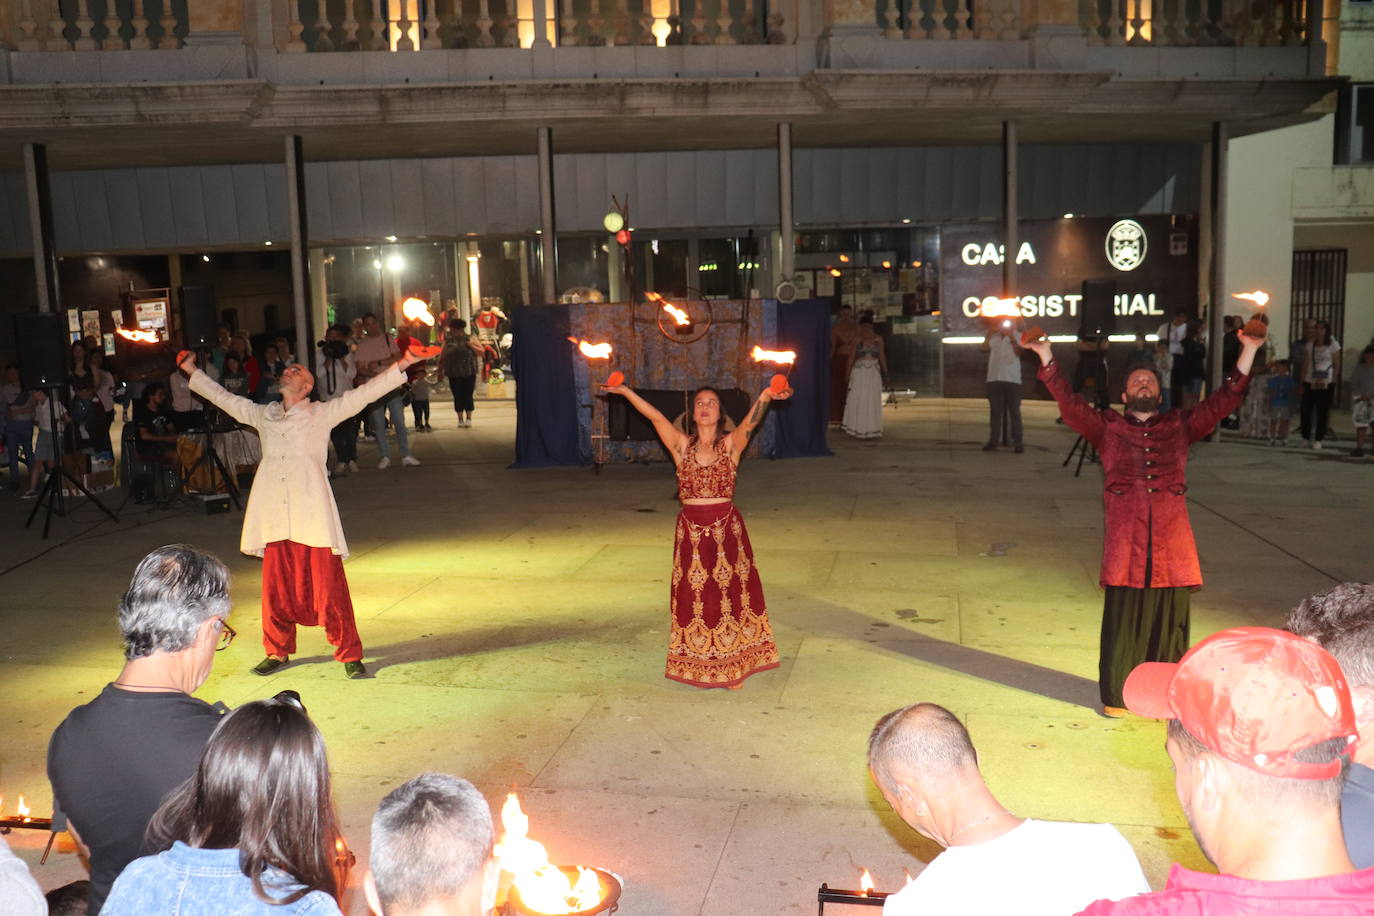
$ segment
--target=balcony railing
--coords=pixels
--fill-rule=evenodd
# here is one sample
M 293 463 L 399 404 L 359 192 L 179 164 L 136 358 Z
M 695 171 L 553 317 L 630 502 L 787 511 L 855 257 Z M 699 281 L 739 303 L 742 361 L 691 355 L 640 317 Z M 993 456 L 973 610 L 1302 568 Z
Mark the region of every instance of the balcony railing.
M 1309 31 L 1320 32 L 1320 21 L 1309 27 L 1309 13 L 1318 13 L 1321 0 L 1080 0 L 1081 22 L 1090 44 L 1120 46 L 1205 46 L 1254 47 L 1303 46 L 1308 44 Z
M 188 30 L 187 3 L 194 0 L 15 0 L 0 0 L 7 7 L 4 11 L 8 42 L 18 51 L 68 51 L 174 49 L 179 48 Z
M 781 2 L 765 0 L 508 0 L 400 0 L 384 4 L 377 0 L 345 0 L 341 3 L 322 0 L 292 0 L 286 52 L 372 50 L 407 51 L 429 49 L 532 46 L 541 30 L 548 44 L 562 46 L 604 46 L 708 44 L 733 45 L 787 42 Z

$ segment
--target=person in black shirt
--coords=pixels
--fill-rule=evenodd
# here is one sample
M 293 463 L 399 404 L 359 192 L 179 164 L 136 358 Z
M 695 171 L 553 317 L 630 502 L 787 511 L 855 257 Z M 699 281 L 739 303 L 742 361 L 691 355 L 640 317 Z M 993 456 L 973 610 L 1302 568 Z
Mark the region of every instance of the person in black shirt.
M 118 677 L 90 702 L 73 710 L 54 732 L 48 748 L 47 771 L 53 790 L 55 823 L 64 818 L 73 835 L 87 850 L 91 871 L 90 914 L 98 913 L 112 884 L 127 864 L 144 852 L 143 837 L 150 818 L 169 792 L 195 773 L 204 747 L 225 709 L 191 696 L 209 676 L 217 648 L 226 647 L 235 634 L 229 624 L 228 570 L 216 557 L 186 545 L 171 545 L 154 550 L 141 561 L 117 609 L 127 659 Z

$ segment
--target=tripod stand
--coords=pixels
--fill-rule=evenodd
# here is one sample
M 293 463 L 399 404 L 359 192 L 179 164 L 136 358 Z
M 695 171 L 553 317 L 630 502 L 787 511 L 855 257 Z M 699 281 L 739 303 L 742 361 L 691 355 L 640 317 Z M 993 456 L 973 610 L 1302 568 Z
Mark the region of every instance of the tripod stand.
M 1077 452 L 1078 460 L 1074 474 L 1075 478 L 1079 476 L 1085 460 L 1096 463 L 1100 460 L 1096 448 L 1080 435 L 1073 445 L 1062 463 L 1060 467 L 1067 467 Z
M 189 469 L 184 470 L 178 489 L 169 496 L 164 505 L 168 505 L 179 496 L 187 494 L 190 482 L 198 470 L 204 466 L 208 469 L 211 492 L 217 492 L 215 477 L 217 473 L 224 484 L 226 490 L 236 509 L 243 510 L 238 490 L 233 478 L 229 473 L 215 447 L 215 437 L 218 431 L 208 418 L 204 430 L 204 442 L 201 454 Z
M 45 481 L 40 490 L 34 507 L 25 523 L 25 529 L 31 525 L 40 508 L 46 508 L 42 538 L 47 539 L 54 510 L 60 516 L 66 517 L 66 503 L 63 483 L 64 479 L 84 495 L 113 521 L 118 522 L 118 517 L 107 507 L 80 481 L 66 469 L 63 459 L 63 436 L 58 427 L 56 399 L 57 388 L 46 388 L 53 450 L 53 460 L 47 472 Z

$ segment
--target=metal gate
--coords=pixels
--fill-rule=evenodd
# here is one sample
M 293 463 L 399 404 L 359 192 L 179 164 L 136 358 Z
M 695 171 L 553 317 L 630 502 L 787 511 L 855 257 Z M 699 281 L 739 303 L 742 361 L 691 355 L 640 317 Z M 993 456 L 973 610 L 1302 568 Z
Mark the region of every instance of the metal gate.
M 1294 250 L 1292 265 L 1292 289 L 1291 293 L 1293 338 L 1301 338 L 1301 323 L 1308 319 L 1327 322 L 1333 338 L 1345 344 L 1344 335 L 1347 253 L 1346 249 Z

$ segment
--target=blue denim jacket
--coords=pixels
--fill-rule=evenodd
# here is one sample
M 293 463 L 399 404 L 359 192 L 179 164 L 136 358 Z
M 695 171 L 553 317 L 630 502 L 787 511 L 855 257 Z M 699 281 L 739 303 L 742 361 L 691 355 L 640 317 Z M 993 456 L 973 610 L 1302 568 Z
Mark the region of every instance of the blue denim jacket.
M 269 905 L 253 895 L 251 880 L 240 870 L 238 849 L 198 849 L 177 841 L 171 849 L 157 855 L 139 858 L 128 865 L 116 881 L 99 916 L 144 916 L 150 914 L 173 916 L 294 916 L 299 913 L 317 916 L 338 916 L 340 911 L 334 899 L 324 892 L 313 891 L 290 905 Z M 286 895 L 296 886 L 289 877 L 277 872 L 270 872 L 263 885 L 269 895 Z

